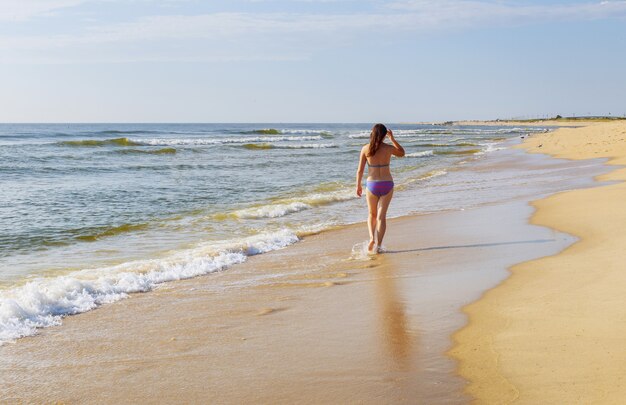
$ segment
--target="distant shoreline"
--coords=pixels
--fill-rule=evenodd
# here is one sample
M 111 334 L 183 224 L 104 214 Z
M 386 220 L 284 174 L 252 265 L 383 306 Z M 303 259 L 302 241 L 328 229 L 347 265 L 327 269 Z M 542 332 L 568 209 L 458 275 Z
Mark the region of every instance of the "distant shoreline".
M 510 125 L 521 126 L 562 126 L 566 127 L 575 126 L 586 126 L 594 123 L 626 121 L 626 117 L 616 117 L 601 116 L 597 117 L 567 117 L 539 119 L 504 119 L 482 120 L 462 120 L 440 121 L 408 122 L 402 122 L 399 124 L 430 125 L 438 125 L 447 126 L 464 125 L 499 126 L 506 126 Z

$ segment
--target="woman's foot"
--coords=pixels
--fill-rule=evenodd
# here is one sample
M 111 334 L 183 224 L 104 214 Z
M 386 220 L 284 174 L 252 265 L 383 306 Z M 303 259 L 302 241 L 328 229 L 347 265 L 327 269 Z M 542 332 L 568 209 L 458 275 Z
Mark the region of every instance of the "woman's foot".
M 368 245 L 368 252 L 373 252 L 375 246 L 375 242 L 374 240 L 370 240 L 369 244 Z

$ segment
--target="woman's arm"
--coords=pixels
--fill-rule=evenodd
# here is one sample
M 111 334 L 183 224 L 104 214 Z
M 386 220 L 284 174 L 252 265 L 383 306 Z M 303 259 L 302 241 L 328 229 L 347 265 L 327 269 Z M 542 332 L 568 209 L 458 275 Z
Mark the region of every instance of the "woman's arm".
M 405 156 L 405 151 L 403 147 L 396 141 L 391 130 L 388 130 L 387 135 L 393 145 L 392 154 L 398 157 L 402 157 Z
M 356 192 L 357 196 L 361 197 L 362 193 L 362 177 L 363 175 L 366 162 L 366 156 L 364 150 L 366 148 L 362 148 L 360 155 L 359 164 L 357 169 L 356 178 Z

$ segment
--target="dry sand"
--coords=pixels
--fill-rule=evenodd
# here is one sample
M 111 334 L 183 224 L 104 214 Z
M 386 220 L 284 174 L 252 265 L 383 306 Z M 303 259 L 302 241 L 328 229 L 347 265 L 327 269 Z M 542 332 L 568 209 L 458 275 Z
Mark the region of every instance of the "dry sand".
M 547 226 L 579 237 L 580 241 L 559 254 L 514 266 L 511 277 L 477 301 L 464 308 L 471 322 L 454 336 L 456 344 L 450 354 L 460 360 L 460 374 L 470 381 L 466 391 L 479 403 L 492 404 L 520 403 L 533 404 L 618 404 L 626 402 L 626 304 L 624 300 L 626 279 L 626 168 L 618 168 L 597 180 L 611 182 L 600 187 L 560 193 L 533 203 L 538 210 L 532 217 L 532 223 Z M 626 122 L 592 124 L 583 128 L 569 128 L 528 138 L 522 146 L 531 153 L 547 153 L 553 156 L 572 159 L 607 158 L 610 165 L 626 165 Z

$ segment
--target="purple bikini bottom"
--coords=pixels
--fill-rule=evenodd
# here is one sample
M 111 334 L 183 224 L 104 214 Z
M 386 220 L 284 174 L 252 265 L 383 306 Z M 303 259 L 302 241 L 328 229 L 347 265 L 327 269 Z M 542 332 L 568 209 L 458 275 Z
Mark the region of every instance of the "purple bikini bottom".
M 383 196 L 387 194 L 393 190 L 394 185 L 394 181 L 377 181 L 367 180 L 366 185 L 367 189 L 373 194 L 379 197 Z

